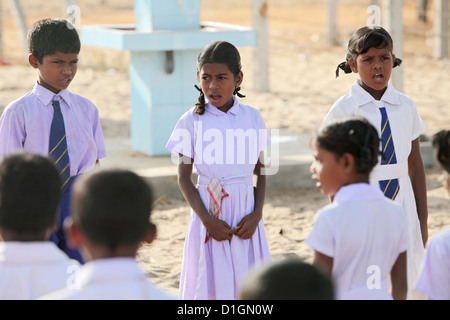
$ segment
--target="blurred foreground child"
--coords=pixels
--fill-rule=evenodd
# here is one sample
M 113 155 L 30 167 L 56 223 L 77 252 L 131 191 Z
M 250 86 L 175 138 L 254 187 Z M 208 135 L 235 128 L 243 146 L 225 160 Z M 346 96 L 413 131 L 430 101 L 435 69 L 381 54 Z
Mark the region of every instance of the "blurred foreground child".
M 0 165 L 0 239 L 4 240 L 0 244 L 0 299 L 36 299 L 43 295 L 65 287 L 70 284 L 71 279 L 79 267 L 79 263 L 71 259 L 52 242 L 48 241 L 51 233 L 56 226 L 58 208 L 61 197 L 61 181 L 59 173 L 53 162 L 42 156 L 23 153 L 17 153 L 6 157 Z
M 146 274 L 138 265 L 136 254 L 142 242 L 151 243 L 156 237 L 156 227 L 150 220 L 152 201 L 152 193 L 149 185 L 141 178 L 134 173 L 124 170 L 105 170 L 80 178 L 74 186 L 73 203 L 73 220 L 67 224 L 68 237 L 72 245 L 81 247 L 81 251 L 87 263 L 82 266 L 76 277 L 73 287 L 56 292 L 42 299 L 109 300 L 158 300 L 171 299 L 171 297 L 153 285 Z

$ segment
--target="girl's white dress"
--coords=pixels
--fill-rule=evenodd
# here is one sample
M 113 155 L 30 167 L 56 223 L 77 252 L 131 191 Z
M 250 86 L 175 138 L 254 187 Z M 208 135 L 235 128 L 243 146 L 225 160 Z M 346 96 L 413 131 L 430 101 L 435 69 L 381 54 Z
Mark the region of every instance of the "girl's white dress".
M 181 116 L 166 146 L 174 154 L 182 154 L 193 159 L 194 170 L 198 175 L 197 189 L 207 210 L 209 209 L 210 196 L 206 188 L 212 178 L 218 178 L 223 188 L 229 196 L 223 199 L 221 207 L 221 217 L 232 229 L 247 215 L 253 211 L 254 205 L 253 170 L 260 154 L 270 143 L 267 129 L 260 114 L 256 109 L 240 103 L 235 99 L 231 109 L 226 114 L 208 103 L 204 115 L 197 115 L 194 107 Z M 234 235 L 230 241 L 217 241 L 212 238 L 205 244 L 206 229 L 195 212 L 191 209 L 190 220 L 185 241 L 180 284 L 180 299 L 238 299 L 240 290 L 240 286 L 249 269 L 254 265 L 271 260 L 262 219 L 251 239 L 244 240 Z
M 408 299 L 413 299 L 413 288 L 417 278 L 424 254 L 424 250 L 414 194 L 408 172 L 408 158 L 411 151 L 412 141 L 419 137 L 425 126 L 413 101 L 405 95 L 399 92 L 389 83 L 387 88 L 381 99 L 377 101 L 365 90 L 359 84 L 357 79 L 348 93 L 337 100 L 333 105 L 322 123 L 325 123 L 331 119 L 351 115 L 358 115 L 366 118 L 381 133 L 381 118 L 380 107 L 385 107 L 388 116 L 398 164 L 384 165 L 378 164 L 371 173 L 371 182 L 377 185 L 380 180 L 399 178 L 400 190 L 394 201 L 404 207 L 408 220 L 409 237 L 407 254 L 408 262 Z M 416 291 L 415 297 L 421 298 Z

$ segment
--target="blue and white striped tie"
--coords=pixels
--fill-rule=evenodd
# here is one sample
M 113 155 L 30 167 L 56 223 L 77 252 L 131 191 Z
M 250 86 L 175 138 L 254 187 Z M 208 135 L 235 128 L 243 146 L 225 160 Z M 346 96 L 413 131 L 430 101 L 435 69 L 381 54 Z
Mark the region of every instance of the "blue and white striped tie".
M 50 135 L 49 150 L 49 156 L 54 160 L 56 165 L 59 170 L 62 180 L 63 185 L 62 188 L 63 190 L 67 184 L 70 180 L 70 166 L 65 130 L 64 121 L 60 106 L 59 101 L 56 100 L 51 102 L 54 109 L 54 114 L 53 119 L 51 125 Z
M 380 110 L 382 118 L 381 123 L 381 134 L 383 153 L 381 161 L 381 165 L 397 164 L 397 161 L 395 153 L 394 143 L 392 137 L 389 121 L 385 107 L 381 107 Z M 379 185 L 385 196 L 390 199 L 394 200 L 398 193 L 400 188 L 398 179 L 396 177 L 395 179 L 385 180 L 379 181 Z

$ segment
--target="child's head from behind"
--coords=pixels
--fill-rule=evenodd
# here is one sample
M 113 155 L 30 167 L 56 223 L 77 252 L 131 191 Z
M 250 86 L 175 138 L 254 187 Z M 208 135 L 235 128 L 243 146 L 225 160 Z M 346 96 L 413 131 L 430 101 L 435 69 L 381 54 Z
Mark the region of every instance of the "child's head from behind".
M 77 31 L 68 21 L 61 19 L 44 19 L 36 22 L 30 29 L 28 33 L 28 49 L 30 54 L 32 54 L 42 65 L 44 56 L 54 54 L 57 52 L 78 54 L 80 52 L 81 44 Z
M 103 170 L 82 178 L 75 183 L 73 194 L 73 208 L 71 232 L 72 243 L 77 246 L 84 244 L 86 251 L 90 250 L 85 244 L 90 244 L 91 248 L 99 248 L 110 257 L 127 255 L 123 250 L 131 251 L 130 255 L 134 255 L 140 243 L 146 241 L 151 243 L 156 233 L 156 227 L 151 223 L 150 218 L 152 203 L 152 191 L 146 181 L 131 171 L 119 170 Z M 96 258 L 96 252 L 87 252 L 91 256 L 85 257 L 89 260 Z
M 448 175 L 447 180 L 447 189 L 450 194 L 450 130 L 441 130 L 433 135 L 432 144 L 435 150 L 435 154 L 436 158 L 441 166 L 446 171 Z
M 296 258 L 288 258 L 283 260 L 271 263 L 257 268 L 251 272 L 245 281 L 241 293 L 241 299 L 244 300 L 334 300 L 334 287 L 331 278 L 325 274 L 315 266 L 308 264 Z
M 386 30 L 380 27 L 371 28 L 364 27 L 357 30 L 352 36 L 348 43 L 348 48 L 346 61 L 341 63 L 336 70 L 336 76 L 339 76 L 339 69 L 341 69 L 346 73 L 354 72 L 359 73 L 362 83 L 375 90 L 381 90 L 387 86 L 393 68 L 401 64 L 401 60 L 397 58 L 393 54 L 394 47 L 392 38 Z
M 226 111 L 233 105 L 233 94 L 243 97 L 239 92 L 243 78 L 243 74 L 241 70 L 241 61 L 239 52 L 235 46 L 228 42 L 222 41 L 217 41 L 206 46 L 200 53 L 198 57 L 197 73 L 198 81 L 200 85 L 201 92 L 197 106 L 196 112 L 203 115 L 205 106 L 205 94 L 211 104 L 218 108 L 222 108 Z
M 312 148 L 315 159 L 311 166 L 311 171 L 316 182 L 325 195 L 334 195 L 342 186 L 353 183 L 362 182 L 368 182 L 370 173 L 373 168 L 378 162 L 378 157 L 380 154 L 380 139 L 377 131 L 365 118 L 354 116 L 333 119 L 321 127 L 312 142 Z
M 61 196 L 61 179 L 58 171 L 53 162 L 47 158 L 38 155 L 34 155 L 26 153 L 18 153 L 6 157 L 0 165 L 0 228 L 2 232 L 2 236 L 5 241 L 42 241 L 47 240 L 52 230 L 56 225 L 57 212 Z

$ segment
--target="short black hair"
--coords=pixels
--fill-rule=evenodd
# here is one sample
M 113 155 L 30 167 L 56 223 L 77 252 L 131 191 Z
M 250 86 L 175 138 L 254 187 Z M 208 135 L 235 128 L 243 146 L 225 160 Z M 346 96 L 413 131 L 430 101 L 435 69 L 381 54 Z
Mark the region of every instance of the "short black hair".
M 246 300 L 331 300 L 335 299 L 334 285 L 330 276 L 326 275 L 322 270 L 295 257 L 291 257 L 261 266 L 250 273 L 245 282 L 241 294 L 241 299 Z
M 23 152 L 6 156 L 0 165 L 0 227 L 10 231 L 19 233 L 24 232 L 41 232 L 49 229 L 56 220 L 59 205 L 61 198 L 61 188 L 62 184 L 60 175 L 54 163 L 48 158 Z
M 432 140 L 432 144 L 435 150 L 435 156 L 439 163 L 446 172 L 450 174 L 450 130 L 440 130 L 434 134 Z
M 371 170 L 375 167 L 378 162 L 378 156 L 381 155 L 380 146 L 380 140 L 377 129 L 365 118 L 358 116 L 346 116 L 348 117 L 336 118 L 323 124 L 320 128 L 315 138 L 319 146 L 324 149 L 334 153 L 338 158 L 347 153 L 354 155 L 357 160 L 357 172 L 363 174 L 370 174 Z
M 44 19 L 38 21 L 29 29 L 27 41 L 28 41 L 28 47 L 29 53 L 33 55 L 42 65 L 43 61 L 43 57 L 46 55 L 55 54 L 56 52 L 69 53 L 79 53 L 81 48 L 81 44 L 79 36 L 75 28 L 67 20 L 61 19 Z
M 93 243 L 105 246 L 114 251 L 118 246 L 138 244 L 142 241 L 151 224 L 150 219 L 152 203 L 152 191 L 149 183 L 132 171 L 121 169 L 105 169 L 86 176 L 75 182 L 72 202 L 73 206 L 73 221 L 85 236 Z

